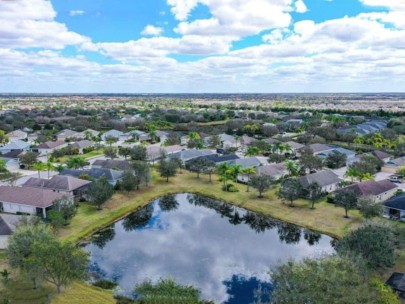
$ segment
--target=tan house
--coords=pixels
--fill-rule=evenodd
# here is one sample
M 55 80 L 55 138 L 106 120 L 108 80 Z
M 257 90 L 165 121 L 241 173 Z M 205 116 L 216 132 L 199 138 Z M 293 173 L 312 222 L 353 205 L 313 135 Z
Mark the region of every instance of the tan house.
M 397 190 L 397 185 L 396 185 L 388 180 L 375 181 L 373 180 L 369 180 L 354 184 L 342 189 L 348 189 L 352 191 L 358 197 L 368 197 L 372 198 L 374 202 L 379 203 L 383 202 L 389 199 L 394 195 Z

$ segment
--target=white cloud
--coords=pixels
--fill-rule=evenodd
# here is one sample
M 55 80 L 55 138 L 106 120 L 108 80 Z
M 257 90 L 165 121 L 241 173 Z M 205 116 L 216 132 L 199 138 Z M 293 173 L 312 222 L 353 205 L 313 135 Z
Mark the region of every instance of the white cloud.
M 54 49 L 60 49 L 68 45 L 79 45 L 89 41 L 90 39 L 74 32 L 68 30 L 64 24 L 54 21 L 56 14 L 50 1 L 42 0 L 21 0 L 17 1 L 0 1 L 0 18 L 1 22 L 0 31 L 0 47 L 17 48 L 23 48 L 42 47 Z
M 308 11 L 308 10 L 305 4 L 302 0 L 299 0 L 295 2 L 295 4 L 296 12 L 300 13 L 304 13 Z
M 74 16 L 83 15 L 85 12 L 82 10 L 73 10 L 69 12 L 69 14 L 70 16 Z
M 163 30 L 163 28 L 154 26 L 152 25 L 147 25 L 141 33 L 142 35 L 149 36 L 160 36 L 162 34 Z

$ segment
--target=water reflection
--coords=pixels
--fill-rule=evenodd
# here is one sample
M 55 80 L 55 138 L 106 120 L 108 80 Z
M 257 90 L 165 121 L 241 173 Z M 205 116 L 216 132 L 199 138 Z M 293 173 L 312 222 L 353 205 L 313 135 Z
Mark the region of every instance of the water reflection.
M 166 196 L 146 206 L 105 230 L 94 236 L 93 243 L 85 248 L 91 252 L 92 269 L 107 279 L 116 280 L 124 290 L 132 291 L 135 284 L 148 279 L 156 281 L 162 278 L 171 277 L 181 284 L 190 284 L 200 288 L 204 297 L 219 303 L 233 304 L 238 303 L 246 304 L 255 301 L 255 289 L 271 288 L 268 270 L 278 262 L 333 252 L 330 242 L 331 238 L 299 227 L 266 217 L 202 196 L 188 194 L 182 194 L 174 196 Z

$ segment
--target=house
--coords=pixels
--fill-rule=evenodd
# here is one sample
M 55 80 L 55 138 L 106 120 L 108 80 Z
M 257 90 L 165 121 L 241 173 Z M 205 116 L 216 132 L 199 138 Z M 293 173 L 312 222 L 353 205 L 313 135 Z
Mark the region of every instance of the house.
M 27 142 L 19 140 L 16 140 L 2 147 L 0 147 L 0 152 L 1 154 L 5 154 L 14 151 L 20 151 L 20 152 L 29 150 L 31 144 Z
M 241 146 L 243 147 L 247 147 L 251 145 L 255 140 L 255 138 L 247 136 L 248 135 L 243 135 L 240 139 Z
M 91 141 L 87 140 L 80 140 L 82 141 L 75 142 L 75 143 L 71 145 L 71 147 L 79 149 L 79 153 L 83 154 L 83 149 L 88 148 L 93 146 L 95 144 Z
M 91 137 L 96 137 L 101 133 L 97 131 L 92 129 L 86 129 L 86 130 L 80 133 L 80 138 L 84 138 L 85 139 Z
M 339 147 L 334 147 L 330 150 L 322 151 L 317 154 L 317 156 L 321 158 L 325 158 L 334 153 L 338 153 L 346 155 L 346 165 L 348 165 L 357 161 L 358 161 L 356 157 L 356 152 L 354 151 Z
M 405 166 L 405 157 L 398 157 L 400 158 L 393 159 L 386 162 L 385 163 L 381 169 L 382 172 L 395 173 L 396 173 L 398 169 L 399 169 L 403 166 Z
M 384 207 L 384 214 L 383 212 L 384 217 L 390 218 L 397 219 L 401 221 L 405 221 L 405 194 L 401 194 L 390 199 L 383 203 Z
M 22 216 L 15 215 L 11 214 L 0 214 L 0 250 L 3 250 L 7 248 L 8 242 L 8 237 L 13 233 L 20 222 L 22 218 Z
M 101 135 L 101 139 L 104 141 L 106 141 L 107 138 L 114 138 L 118 140 L 124 136 L 124 133 L 120 131 L 112 129 L 113 130 L 110 130 Z M 127 137 L 126 135 L 125 137 Z
M 162 143 L 166 142 L 167 139 L 169 135 L 169 132 L 165 131 L 163 131 L 159 130 L 155 132 L 156 136 L 159 140 Z
M 75 138 L 82 135 L 77 132 L 69 129 L 65 129 L 56 134 L 56 137 L 58 141 L 64 141 L 69 138 Z
M 336 131 L 341 134 L 351 133 L 355 133 L 359 135 L 364 135 L 378 132 L 387 127 L 387 123 L 386 121 L 376 120 L 370 120 L 370 121 L 359 124 L 354 127 L 346 127 L 340 128 Z
M 3 212 L 15 214 L 24 214 L 37 215 L 45 218 L 47 217 L 47 213 L 52 207 L 54 202 L 63 198 L 64 194 L 50 190 L 41 188 L 23 187 L 0 186 L 0 212 Z
M 376 150 L 372 152 L 373 155 L 385 163 L 386 162 L 387 162 L 393 157 L 392 155 L 382 151 Z
M 129 138 L 134 138 L 138 141 L 142 142 L 143 141 L 149 141 L 150 139 L 150 137 L 148 133 L 138 130 L 134 130 L 127 133 L 127 134 Z
M 26 140 L 28 137 L 28 133 L 20 130 L 17 130 L 7 133 L 7 137 L 9 138 L 9 142 L 12 142 L 18 140 Z
M 241 166 L 242 170 L 243 169 L 250 167 L 256 168 L 260 166 L 261 166 L 261 161 L 256 157 L 249 157 L 245 158 L 242 158 L 233 160 L 231 163 L 232 164 Z
M 390 277 L 386 282 L 386 285 L 390 286 L 399 296 L 399 297 L 403 299 L 402 302 L 403 303 L 404 303 L 405 297 L 405 273 L 393 272 Z
M 64 141 L 47 141 L 33 148 L 33 152 L 37 152 L 41 154 L 42 155 L 46 155 L 51 154 L 54 150 L 59 149 L 66 147 L 69 144 Z
M 264 175 L 272 177 L 276 180 L 277 180 L 288 174 L 288 171 L 283 163 L 278 163 L 280 164 L 273 164 L 256 167 L 255 170 L 257 175 Z M 242 174 L 238 174 L 237 179 L 239 181 L 245 183 L 249 182 L 250 177 L 248 175 Z
M 153 162 L 154 161 L 158 160 L 162 153 L 165 153 L 166 155 L 170 155 L 177 152 L 184 150 L 184 147 L 180 146 L 181 145 L 163 146 L 158 146 L 152 145 L 147 147 L 148 160 Z
M 109 159 L 105 160 L 97 159 L 97 161 L 96 159 L 92 165 L 92 168 L 103 168 L 110 169 L 119 170 L 123 171 L 132 169 L 132 167 L 128 160 L 115 160 Z
M 305 147 L 304 146 L 304 145 L 301 144 L 293 141 L 289 141 L 285 143 L 288 144 L 291 148 L 292 151 L 295 152 Z
M 231 163 L 240 158 L 235 154 L 229 154 L 223 155 L 213 154 L 211 155 L 203 156 L 196 158 L 204 158 L 209 160 L 213 162 L 217 165 L 219 165 L 223 163 L 226 163 L 231 164 Z M 186 163 L 187 165 L 187 162 Z
M 192 159 L 197 158 L 203 156 L 213 155 L 216 154 L 211 151 L 212 150 L 201 149 L 203 150 L 193 149 L 188 149 L 177 152 L 167 156 L 170 158 L 177 158 L 181 160 L 184 164 L 188 161 Z
M 1 154 L 0 157 L 6 161 L 12 160 L 16 160 L 20 158 L 18 157 L 24 152 L 21 150 L 14 150 L 7 153 Z
M 114 186 L 115 186 L 118 181 L 121 180 L 122 176 L 122 171 L 105 168 L 92 168 L 87 170 L 67 169 L 63 170 L 60 174 L 61 175 L 67 176 L 71 176 L 79 178 L 82 176 L 87 176 L 92 179 L 98 179 L 102 177 L 105 177 L 110 184 Z
M 342 181 L 333 171 L 329 170 L 323 170 L 309 175 L 300 177 L 299 179 L 304 189 L 308 188 L 312 183 L 317 183 L 321 188 L 323 192 L 327 193 L 332 192 L 338 189 L 340 181 L 341 182 Z
M 78 199 L 82 198 L 87 188 L 92 182 L 70 176 L 55 175 L 50 179 L 45 179 L 33 177 L 29 178 L 21 187 L 30 187 L 35 188 L 46 189 L 51 190 L 55 192 L 60 193 L 72 198 Z
M 394 195 L 397 189 L 397 185 L 396 185 L 388 180 L 375 181 L 373 180 L 369 180 L 353 184 L 344 188 L 353 191 L 357 198 L 364 196 L 372 198 L 373 202 L 379 203 L 385 201 L 390 198 Z
M 314 156 L 318 156 L 319 154 L 324 155 L 325 155 L 335 149 L 335 147 L 333 146 L 326 145 L 324 144 L 317 143 L 309 145 L 309 147 L 313 152 Z

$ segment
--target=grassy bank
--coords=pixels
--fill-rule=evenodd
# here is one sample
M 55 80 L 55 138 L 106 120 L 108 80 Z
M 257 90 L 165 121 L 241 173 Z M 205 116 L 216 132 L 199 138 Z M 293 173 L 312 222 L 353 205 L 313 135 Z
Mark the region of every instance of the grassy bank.
M 206 176 L 197 179 L 194 173 L 185 172 L 167 182 L 153 174 L 153 181 L 150 186 L 139 191 L 128 193 L 117 193 L 104 205 L 102 210 L 98 211 L 94 206 L 87 204 L 82 204 L 69 226 L 59 232 L 59 237 L 65 241 L 77 242 L 88 237 L 98 230 L 122 218 L 145 205 L 159 196 L 183 192 L 197 193 L 224 201 L 265 215 L 308 228 L 339 238 L 347 232 L 361 224 L 363 220 L 357 211 L 351 211 L 349 220 L 344 218 L 344 210 L 324 202 L 317 204 L 315 210 L 311 210 L 308 201 L 302 200 L 296 201 L 294 209 L 282 202 L 276 195 L 275 190 L 269 191 L 263 199 L 258 199 L 256 191 L 246 192 L 245 185 L 237 185 L 239 192 L 231 193 L 221 191 L 221 184 L 216 176 L 213 176 L 213 182 L 209 182 Z M 114 303 L 111 292 L 93 287 L 81 282 L 77 282 L 66 289 L 59 295 L 55 295 L 54 288 L 46 289 L 40 301 L 28 301 L 31 289 L 25 285 L 28 290 L 22 289 L 16 289 L 17 285 L 9 289 L 9 293 L 27 294 L 25 297 L 26 303 L 47 303 L 49 293 L 53 294 L 51 302 L 59 304 L 76 303 Z M 400 258 L 401 263 L 396 268 L 404 266 L 405 255 Z M 23 303 L 17 301 L 11 303 Z

